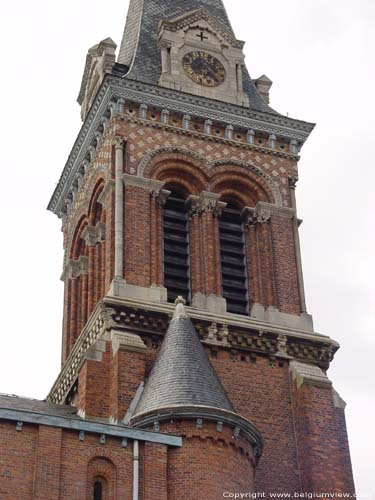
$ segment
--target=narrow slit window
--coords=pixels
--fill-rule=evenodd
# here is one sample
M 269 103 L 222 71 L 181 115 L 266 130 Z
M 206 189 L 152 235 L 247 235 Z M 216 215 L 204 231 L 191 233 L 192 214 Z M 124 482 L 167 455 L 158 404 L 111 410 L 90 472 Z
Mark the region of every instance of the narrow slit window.
M 243 225 L 240 210 L 233 205 L 230 204 L 224 209 L 219 221 L 221 264 L 222 286 L 223 297 L 227 300 L 227 311 L 233 313 L 247 315 L 249 314 L 248 285 L 246 265 L 246 260 Z
M 168 291 L 168 301 L 173 303 L 178 296 L 183 296 L 189 305 L 190 301 L 190 273 L 189 240 L 188 214 L 185 203 L 186 197 L 181 194 L 176 192 L 172 192 L 167 201 L 164 207 L 163 214 L 163 233 L 164 273 L 164 285 Z
M 101 481 L 95 481 L 94 486 L 94 495 L 93 500 L 103 500 L 103 486 Z

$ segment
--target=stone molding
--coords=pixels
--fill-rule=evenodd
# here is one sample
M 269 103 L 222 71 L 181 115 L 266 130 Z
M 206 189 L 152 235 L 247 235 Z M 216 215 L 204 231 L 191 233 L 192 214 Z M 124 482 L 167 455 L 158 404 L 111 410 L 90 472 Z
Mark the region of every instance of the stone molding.
M 143 353 L 147 351 L 147 347 L 139 335 L 121 330 L 111 329 L 112 351 L 114 355 L 120 350 Z
M 292 375 L 293 380 L 295 380 L 298 388 L 302 387 L 304 385 L 309 385 L 317 387 L 327 388 L 332 389 L 332 383 L 325 373 L 320 367 L 299 362 L 300 361 L 290 361 L 290 371 Z
M 241 436 L 245 438 L 252 446 L 255 459 L 257 463 L 262 453 L 264 444 L 262 436 L 256 427 L 248 420 L 236 413 L 212 407 L 195 405 L 191 406 L 180 405 L 168 407 L 133 416 L 130 420 L 132 426 L 139 428 L 147 427 L 156 422 L 158 423 L 168 421 L 173 417 L 173 419 L 194 420 L 201 419 L 203 426 L 204 421 L 226 424 L 234 430 L 233 435 L 233 439 L 237 439 Z
M 338 392 L 337 392 L 334 388 L 332 392 L 333 394 L 333 401 L 334 407 L 338 409 L 345 410 L 345 409 L 347 405 Z
M 245 42 L 236 39 L 232 33 L 228 32 L 217 19 L 211 16 L 209 12 L 205 7 L 188 12 L 184 16 L 179 16 L 175 19 L 169 20 L 162 20 L 159 26 L 159 32 L 164 28 L 170 31 L 177 31 L 189 26 L 194 23 L 204 20 L 208 23 L 229 43 L 233 46 L 240 49 L 244 47 Z
M 155 191 L 159 193 L 165 183 L 164 182 L 153 179 L 141 177 L 135 175 L 127 174 L 123 174 L 123 181 L 125 186 L 138 187 L 147 190 L 151 193 Z
M 293 219 L 296 214 L 295 210 L 292 208 L 279 206 L 277 205 L 264 202 L 258 202 L 255 208 L 256 212 L 260 217 L 264 218 L 268 218 L 274 216 L 284 217 L 289 219 Z
M 311 364 L 305 366 L 317 367 L 319 374 L 323 373 L 319 366 L 327 368 L 339 346 L 336 342 L 324 335 L 269 323 L 254 318 L 200 310 L 186 306 L 186 310 L 194 323 L 203 343 L 210 349 L 231 349 L 235 361 L 237 353 L 246 353 L 251 356 L 267 356 L 272 364 L 277 358 L 291 359 Z M 122 331 L 139 335 L 143 331 L 152 336 L 153 345 L 158 346 L 167 328 L 175 309 L 174 305 L 163 302 L 159 303 L 144 299 L 127 297 L 108 297 L 97 305 L 67 359 L 48 397 L 49 402 L 63 403 L 76 380 L 78 372 L 87 350 L 108 332 L 107 340 L 111 340 L 110 330 Z M 149 311 L 146 316 L 144 310 Z
M 0 408 L 0 419 L 36 425 L 36 426 L 45 425 L 45 426 L 66 429 L 71 431 L 116 437 L 122 439 L 136 440 L 160 444 L 168 446 L 182 447 L 182 437 L 166 434 L 158 434 L 154 432 L 146 431 L 132 428 L 128 426 L 99 422 L 95 420 L 67 417 L 31 412 L 23 410 L 7 409 Z M 108 453 L 102 446 L 93 452 L 93 456 L 104 455 Z
M 134 101 L 140 104 L 144 103 L 172 111 L 198 116 L 213 121 L 261 132 L 271 134 L 288 139 L 294 139 L 303 144 L 313 129 L 315 125 L 279 115 L 267 114 L 224 103 L 218 103 L 210 99 L 186 95 L 176 91 L 129 80 L 111 75 L 107 75 L 95 98 L 64 169 L 59 182 L 47 208 L 62 217 L 64 204 L 75 180 L 79 174 L 79 170 L 96 136 L 98 129 L 103 126 L 103 119 L 111 116 L 111 105 L 120 98 Z
M 220 195 L 206 191 L 203 191 L 199 196 L 191 195 L 187 199 L 186 203 L 189 207 L 191 217 L 198 216 L 206 212 L 212 212 L 215 217 L 220 217 L 224 208 L 227 206 L 227 203 L 221 202 L 220 199 Z

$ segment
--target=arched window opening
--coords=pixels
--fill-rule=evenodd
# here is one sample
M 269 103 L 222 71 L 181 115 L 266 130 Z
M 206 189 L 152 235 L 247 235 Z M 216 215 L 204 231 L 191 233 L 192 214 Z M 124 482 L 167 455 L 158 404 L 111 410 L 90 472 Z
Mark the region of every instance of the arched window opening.
M 249 311 L 248 292 L 245 249 L 243 225 L 241 216 L 241 212 L 234 204 L 229 203 L 223 212 L 219 220 L 220 246 L 221 260 L 222 290 L 223 296 L 227 302 L 227 311 L 232 313 L 248 315 Z
M 163 229 L 164 285 L 168 291 L 168 302 L 174 302 L 176 298 L 180 295 L 184 297 L 188 304 L 190 303 L 190 272 L 189 239 L 188 214 L 186 206 L 186 195 L 176 190 L 173 190 L 164 207 L 163 214 Z
M 93 500 L 103 500 L 103 486 L 101 481 L 100 480 L 96 480 L 94 484 L 94 493 Z

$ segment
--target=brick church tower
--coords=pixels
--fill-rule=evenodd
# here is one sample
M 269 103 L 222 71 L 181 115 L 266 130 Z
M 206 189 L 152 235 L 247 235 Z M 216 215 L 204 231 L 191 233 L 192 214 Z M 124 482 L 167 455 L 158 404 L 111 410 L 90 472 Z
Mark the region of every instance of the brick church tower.
M 221 0 L 130 0 L 129 11 L 117 61 L 115 43 L 109 38 L 89 49 L 78 99 L 83 124 L 48 208 L 61 218 L 65 249 L 62 278 L 65 286 L 61 371 L 45 402 L 0 395 L 0 499 L 47 500 L 218 500 L 240 494 L 283 492 L 354 493 L 354 488 L 344 414 L 344 404 L 326 373 L 339 346 L 331 337 L 315 332 L 305 301 L 295 195 L 300 151 L 314 125 L 278 114 L 269 104 L 270 80 L 265 76 L 252 80 L 244 63 L 243 42 L 236 38 Z

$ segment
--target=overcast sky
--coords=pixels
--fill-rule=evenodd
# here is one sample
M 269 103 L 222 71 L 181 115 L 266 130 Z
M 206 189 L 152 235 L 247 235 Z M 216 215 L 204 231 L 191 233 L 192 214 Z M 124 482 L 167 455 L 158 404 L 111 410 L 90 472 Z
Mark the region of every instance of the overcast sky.
M 302 152 L 298 197 L 299 217 L 304 219 L 301 236 L 308 308 L 314 316 L 316 330 L 337 339 L 342 345 L 329 373 L 342 397 L 348 402 L 347 419 L 357 488 L 362 497 L 374 498 L 375 405 L 374 394 L 375 315 L 374 310 L 374 184 L 374 92 L 375 2 L 371 0 L 230 0 L 226 0 L 228 12 L 238 38 L 245 40 L 246 62 L 252 78 L 265 74 L 272 79 L 271 104 L 277 111 L 318 124 Z M 60 222 L 46 207 L 80 127 L 79 108 L 76 103 L 87 49 L 108 35 L 120 44 L 128 0 L 66 0 L 62 2 L 42 0 L 15 0 L 3 4 L 0 17 L 1 65 L 1 117 L 0 124 L 1 158 L 1 257 L 0 261 L 1 339 L 0 391 L 38 398 L 45 397 L 59 371 L 62 311 L 62 285 L 60 281 L 63 254 Z

